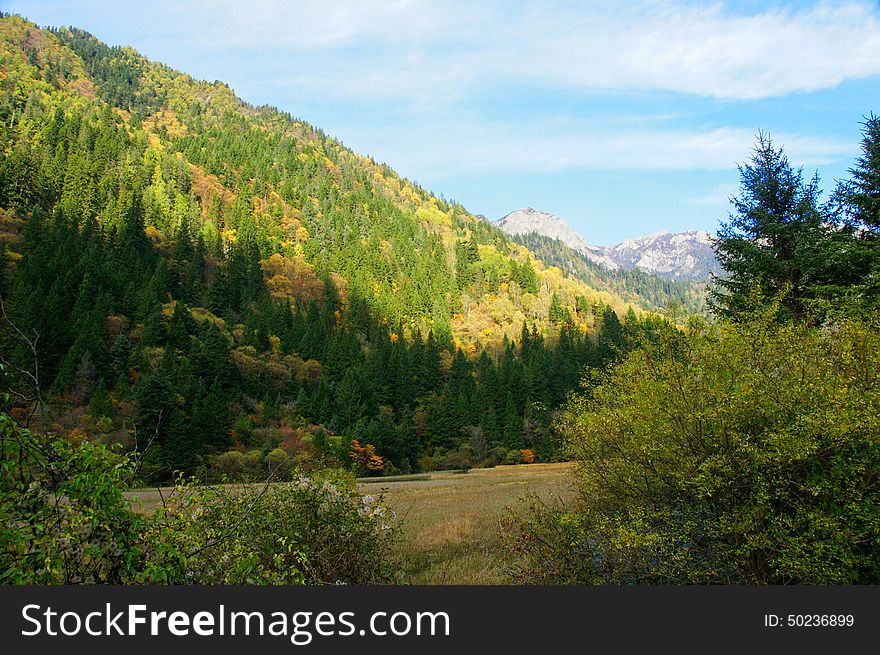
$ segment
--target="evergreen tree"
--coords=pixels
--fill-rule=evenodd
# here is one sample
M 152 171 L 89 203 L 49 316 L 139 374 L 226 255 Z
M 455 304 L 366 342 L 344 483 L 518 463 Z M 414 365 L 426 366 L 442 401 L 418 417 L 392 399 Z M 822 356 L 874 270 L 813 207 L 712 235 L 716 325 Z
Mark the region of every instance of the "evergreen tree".
M 342 377 L 336 388 L 335 398 L 336 402 L 336 413 L 339 429 L 343 431 L 353 428 L 365 414 L 368 408 L 364 388 L 364 381 L 359 371 L 355 369 L 349 369 Z
M 169 347 L 182 353 L 188 352 L 190 348 L 190 340 L 196 328 L 195 322 L 191 315 L 189 310 L 184 303 L 179 301 L 175 304 L 170 324 L 168 330 L 167 343 Z
M 136 455 L 141 464 L 143 475 L 150 480 L 169 480 L 174 471 L 192 472 L 197 462 L 196 449 L 178 406 L 174 374 L 166 363 L 141 377 L 135 390 L 137 410 L 134 420 L 137 438 Z
M 880 117 L 872 115 L 865 120 L 862 143 L 862 154 L 854 168 L 850 170 L 851 179 L 839 184 L 833 200 L 838 206 L 838 214 L 843 222 L 843 228 L 833 233 L 829 246 L 825 250 L 834 264 L 838 274 L 836 282 L 838 295 L 853 293 L 872 304 L 880 297 Z
M 511 449 L 520 449 L 524 447 L 523 434 L 523 422 L 517 410 L 513 397 L 509 393 L 505 407 L 505 412 L 503 438 L 503 443 L 506 448 Z
M 551 297 L 551 300 L 548 317 L 551 322 L 556 323 L 560 323 L 566 320 L 566 313 L 558 294 L 554 292 Z
M 90 398 L 88 407 L 90 415 L 95 418 L 112 416 L 113 411 L 112 402 L 104 379 L 102 378 L 98 383 Z
M 624 353 L 626 346 L 626 340 L 623 328 L 615 311 L 608 306 L 600 307 L 598 347 L 598 355 L 600 360 L 603 364 L 617 359 Z
M 740 195 L 733 200 L 735 212 L 719 230 L 714 246 L 717 258 L 724 271 L 724 275 L 714 277 L 710 295 L 713 311 L 722 316 L 735 316 L 750 307 L 752 295 L 757 292 L 764 298 L 778 297 L 788 315 L 799 316 L 805 312 L 805 301 L 813 295 L 811 285 L 815 282 L 816 270 L 820 263 L 814 245 L 822 240 L 828 230 L 827 218 L 818 206 L 818 178 L 804 183 L 802 171 L 793 169 L 781 148 L 777 150 L 767 135 L 760 133 L 751 162 L 739 167 L 741 179 Z
M 458 241 L 455 248 L 456 266 L 456 278 L 459 288 L 465 288 L 472 284 L 476 278 L 476 273 L 474 269 L 473 264 L 479 261 L 479 254 L 477 246 L 471 239 L 464 241 Z
M 849 210 L 848 216 L 849 222 L 867 230 L 866 237 L 876 242 L 880 228 L 880 117 L 872 114 L 865 120 L 862 143 L 862 154 L 857 161 L 857 165 L 850 170 L 851 180 L 841 185 L 840 193 Z
M 231 445 L 230 432 L 232 420 L 229 408 L 228 397 L 217 380 L 214 380 L 206 390 L 204 383 L 200 384 L 192 406 L 192 414 L 190 422 L 191 441 L 221 452 Z

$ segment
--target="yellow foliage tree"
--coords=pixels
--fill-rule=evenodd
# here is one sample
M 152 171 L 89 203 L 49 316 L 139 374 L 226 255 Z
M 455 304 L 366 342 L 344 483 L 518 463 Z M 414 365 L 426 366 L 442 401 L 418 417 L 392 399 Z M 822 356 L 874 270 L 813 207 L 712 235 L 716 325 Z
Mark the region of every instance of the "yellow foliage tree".
M 358 468 L 360 473 L 366 473 L 377 474 L 382 472 L 385 467 L 383 458 L 377 454 L 373 444 L 367 444 L 362 447 L 358 439 L 351 440 L 349 456 Z

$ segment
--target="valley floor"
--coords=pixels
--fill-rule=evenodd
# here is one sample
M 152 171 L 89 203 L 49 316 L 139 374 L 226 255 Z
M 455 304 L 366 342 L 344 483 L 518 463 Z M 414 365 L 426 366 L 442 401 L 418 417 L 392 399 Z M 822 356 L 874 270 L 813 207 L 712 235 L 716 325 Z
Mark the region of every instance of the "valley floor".
M 430 479 L 415 481 L 387 482 L 383 480 L 361 486 L 365 491 L 377 487 L 384 488 L 387 503 L 402 519 L 402 536 L 400 547 L 405 582 L 415 584 L 504 584 L 502 554 L 500 550 L 499 523 L 509 507 L 515 509 L 522 506 L 523 497 L 531 491 L 546 500 L 553 493 L 565 499 L 572 495 L 570 471 L 573 465 L 566 463 L 496 466 L 486 469 L 473 469 L 466 473 L 438 472 L 427 474 Z
M 384 493 L 387 504 L 396 512 L 402 525 L 398 554 L 402 563 L 402 581 L 411 584 L 500 584 L 505 583 L 500 538 L 500 522 L 509 508 L 522 508 L 524 496 L 533 492 L 544 500 L 555 494 L 564 500 L 572 496 L 571 475 L 572 465 L 567 463 L 497 466 L 489 469 L 472 469 L 466 473 L 446 471 L 393 478 L 378 478 L 359 481 L 359 488 L 366 494 Z M 129 492 L 135 508 L 141 511 L 150 511 L 161 504 L 160 492 L 154 488 Z

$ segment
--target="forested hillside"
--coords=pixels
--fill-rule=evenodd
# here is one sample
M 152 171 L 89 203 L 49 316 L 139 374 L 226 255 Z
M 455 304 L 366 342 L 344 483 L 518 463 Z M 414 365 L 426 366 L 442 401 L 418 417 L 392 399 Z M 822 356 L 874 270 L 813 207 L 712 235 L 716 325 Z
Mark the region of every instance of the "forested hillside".
M 751 160 L 740 166 L 741 186 L 729 218 L 719 229 L 713 247 L 725 275 L 714 279 L 709 291 L 714 324 L 693 317 L 683 329 L 670 329 L 639 345 L 586 392 L 573 394 L 558 427 L 577 462 L 578 498 L 567 506 L 537 503 L 507 529 L 514 572 L 528 583 L 697 584 L 877 584 L 880 580 L 880 483 L 880 311 L 880 119 L 871 113 L 863 123 L 862 156 L 823 204 L 818 175 L 807 178 L 765 134 L 759 134 Z
M 706 309 L 706 284 L 701 282 L 668 279 L 634 268 L 624 268 L 610 270 L 596 263 L 559 240 L 532 232 L 512 237 L 514 241 L 523 245 L 543 261 L 584 282 L 594 288 L 607 290 L 635 304 L 655 310 L 667 310 L 675 308 L 680 312 L 695 313 L 704 313 Z
M 248 106 L 221 82 L 202 82 L 75 29 L 41 29 L 21 18 L 0 14 L 0 516 L 0 583 L 352 584 L 419 580 L 404 574 L 448 565 L 478 552 L 509 579 L 531 584 L 878 584 L 880 577 L 880 116 L 865 116 L 860 158 L 823 202 L 819 176 L 807 176 L 762 132 L 740 174 L 740 189 L 711 244 L 721 271 L 708 285 L 708 317 L 654 314 L 651 308 L 701 308 L 703 289 L 626 270 L 609 277 L 557 241 L 525 236 L 520 242 L 276 108 Z M 564 459 L 576 460 L 566 497 L 537 494 L 507 506 L 526 485 L 503 481 L 492 504 L 455 492 L 455 511 L 419 497 L 434 522 L 414 526 L 410 539 L 432 545 L 400 563 L 393 505 L 359 487 L 355 477 Z M 168 483 L 157 490 L 154 514 L 129 500 Z M 445 474 L 444 485 L 481 477 Z M 540 467 L 511 467 L 514 476 Z
M 584 366 L 600 367 L 615 359 L 658 319 L 627 310 L 637 296 L 597 290 L 536 259 L 533 254 L 458 205 L 439 200 L 386 167 L 352 152 L 320 131 L 271 107 L 251 107 L 220 82 L 206 83 L 145 59 L 129 48 L 109 47 L 79 29 L 40 29 L 17 16 L 0 18 L 0 293 L 3 299 L 2 353 L 13 413 L 20 422 L 78 439 L 117 443 L 137 456 L 143 480 L 168 481 L 175 471 L 254 476 L 276 461 L 331 461 L 376 473 L 552 458 L 557 450 L 549 428 L 554 413 L 581 377 Z

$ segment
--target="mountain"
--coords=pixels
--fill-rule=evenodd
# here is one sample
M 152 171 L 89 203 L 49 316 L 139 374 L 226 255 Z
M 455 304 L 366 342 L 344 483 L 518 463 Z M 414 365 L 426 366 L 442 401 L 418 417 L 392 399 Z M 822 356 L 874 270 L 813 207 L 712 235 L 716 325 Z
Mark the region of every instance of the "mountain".
M 535 232 L 530 232 L 512 237 L 519 243 L 526 247 L 548 265 L 556 266 L 565 273 L 580 279 L 593 288 L 606 290 L 631 302 L 652 310 L 662 311 L 675 307 L 688 313 L 704 314 L 707 310 L 706 283 L 696 280 L 666 278 L 635 267 L 629 268 L 619 267 L 612 270 L 562 242 Z
M 191 238 L 201 238 L 210 256 L 218 258 L 249 242 L 259 251 L 260 267 L 276 298 L 316 298 L 331 277 L 342 295 L 365 303 L 371 313 L 391 323 L 405 322 L 422 331 L 446 335 L 463 347 L 517 338 L 522 321 L 535 321 L 542 330 L 552 327 L 546 312 L 535 312 L 534 306 L 548 306 L 550 295 L 557 292 L 562 303 L 573 309 L 579 295 L 626 311 L 627 302 L 589 288 L 576 279 L 557 279 L 540 261 L 462 207 L 433 196 L 386 166 L 349 150 L 317 128 L 271 107 L 255 107 L 243 102 L 222 82 L 208 83 L 150 61 L 129 48 L 109 47 L 78 29 L 41 30 L 15 17 L 4 18 L 5 45 L 21 62 L 21 75 L 10 57 L 7 93 L 28 95 L 35 90 L 46 98 L 44 112 L 62 111 L 62 116 L 39 115 L 34 124 L 58 133 L 69 113 L 112 111 L 105 119 L 123 123 L 126 137 L 134 139 L 148 189 L 144 196 L 146 226 L 159 250 L 173 247 L 184 213 Z M 92 213 L 102 225 L 116 224 L 120 211 L 108 212 L 107 200 L 118 197 L 118 178 L 102 179 L 104 162 L 85 154 L 85 161 L 63 162 L 71 171 L 59 170 L 60 162 L 37 161 L 27 153 L 37 145 L 37 139 L 23 141 L 12 157 L 31 157 L 25 164 L 42 169 L 38 183 L 62 191 L 61 206 L 84 217 Z M 56 206 L 55 194 L 10 180 L 5 206 L 40 199 L 46 211 Z M 525 291 L 524 265 L 535 271 L 537 305 L 508 294 L 511 282 Z M 25 105 L 10 108 L 10 126 Z
M 702 231 L 690 231 L 679 233 L 670 233 L 665 231 L 625 241 L 609 249 L 608 254 L 622 268 L 635 268 L 654 273 L 665 278 L 684 280 L 708 280 L 710 273 L 718 270 L 709 234 Z
M 598 264 L 602 265 L 611 270 L 618 269 L 618 264 L 608 254 L 608 249 L 590 245 L 563 219 L 553 214 L 529 208 L 523 208 L 510 213 L 494 224 L 509 235 L 521 235 L 531 233 L 537 233 L 560 241 Z
M 534 233 L 558 240 L 590 260 L 611 270 L 636 268 L 668 279 L 706 281 L 717 268 L 709 234 L 700 230 L 677 233 L 662 232 L 625 241 L 613 247 L 592 246 L 561 217 L 526 207 L 510 213 L 494 224 L 512 236 Z
M 588 368 L 606 367 L 657 322 L 609 287 L 595 288 L 536 257 L 533 252 L 458 204 L 439 199 L 386 166 L 352 151 L 316 127 L 274 108 L 246 104 L 224 83 L 197 80 L 125 47 L 113 47 L 76 28 L 42 29 L 20 17 L 0 14 L 0 292 L 6 329 L 0 331 L 1 383 L 15 401 L 1 407 L 22 422 L 73 439 L 117 445 L 138 460 L 143 482 L 169 482 L 175 473 L 263 476 L 275 460 L 352 465 L 351 453 L 377 453 L 361 474 L 516 462 L 525 448 L 545 459 L 556 455 L 550 427 L 557 410 Z

